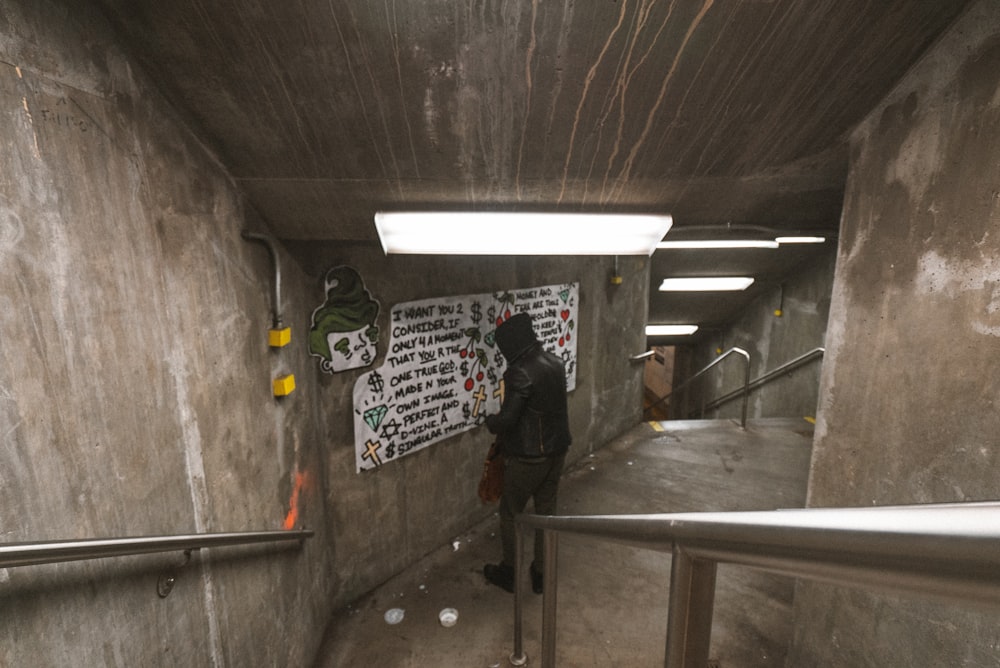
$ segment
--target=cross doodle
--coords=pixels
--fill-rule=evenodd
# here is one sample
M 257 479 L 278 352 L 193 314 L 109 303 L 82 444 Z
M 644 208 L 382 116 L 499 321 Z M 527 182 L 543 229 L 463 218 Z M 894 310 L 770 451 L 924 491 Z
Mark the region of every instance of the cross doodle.
M 382 446 L 380 442 L 372 442 L 370 439 L 366 444 L 367 451 L 361 455 L 363 458 L 371 460 L 376 466 L 381 466 L 382 462 L 378 452 Z
M 493 391 L 493 396 L 499 398 L 501 405 L 504 400 L 505 382 L 502 378 L 496 390 Z
M 487 397 L 484 385 L 480 385 L 476 394 L 473 395 L 473 397 L 476 401 L 473 408 L 472 415 L 474 418 L 479 416 L 480 408 L 481 404 Z

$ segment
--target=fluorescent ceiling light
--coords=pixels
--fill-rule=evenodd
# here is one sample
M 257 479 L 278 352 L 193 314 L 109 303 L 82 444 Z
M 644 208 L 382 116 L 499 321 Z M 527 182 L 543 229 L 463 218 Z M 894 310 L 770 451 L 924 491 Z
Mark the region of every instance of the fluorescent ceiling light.
M 647 325 L 645 330 L 646 336 L 684 336 L 694 334 L 698 329 L 698 325 Z
M 670 215 L 472 212 L 377 212 L 375 216 L 375 223 L 385 254 L 528 255 L 650 255 L 673 223 Z
M 656 245 L 658 249 L 718 249 L 741 248 L 778 248 L 779 245 L 777 241 L 767 240 L 690 240 L 686 241 L 664 241 Z
M 659 288 L 660 291 L 672 292 L 677 291 L 683 292 L 698 291 L 735 291 L 744 290 L 754 282 L 753 277 L 695 277 L 693 278 L 670 278 L 664 279 Z
M 824 243 L 826 239 L 820 236 L 787 236 L 785 237 L 778 237 L 774 240 L 780 244 L 791 244 L 814 243 Z

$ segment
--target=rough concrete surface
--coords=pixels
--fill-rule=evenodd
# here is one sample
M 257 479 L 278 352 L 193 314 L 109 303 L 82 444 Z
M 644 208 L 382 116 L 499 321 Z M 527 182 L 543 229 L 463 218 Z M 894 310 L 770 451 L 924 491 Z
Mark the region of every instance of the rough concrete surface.
M 623 259 L 620 264 L 624 280 L 621 286 L 610 286 L 602 266 L 611 267 L 612 258 L 430 258 L 414 256 L 385 256 L 379 247 L 314 243 L 290 245 L 290 250 L 307 273 L 319 279 L 331 265 L 346 264 L 359 269 L 373 295 L 383 303 L 378 325 L 388 332 L 390 305 L 434 295 L 464 294 L 571 281 L 580 282 L 580 314 L 577 335 L 577 386 L 568 399 L 574 442 L 570 462 L 593 451 L 637 423 L 641 416 L 642 366 L 628 360 L 628 356 L 642 351 L 644 342 L 637 305 L 646 302 L 648 261 L 644 257 Z M 488 512 L 477 503 L 476 486 L 491 438 L 484 428 L 473 429 L 372 472 L 355 474 L 352 415 L 347 409 L 357 372 L 322 376 L 315 400 L 329 454 L 326 467 L 330 485 L 326 501 L 333 514 L 328 531 L 333 540 L 337 605 L 352 600 L 435 549 L 444 541 L 478 523 Z M 372 365 L 382 365 L 384 349 Z
M 615 514 L 709 510 L 762 510 L 803 506 L 813 427 L 803 419 L 752 421 L 745 432 L 730 421 L 675 421 L 662 423 L 662 432 L 642 423 L 598 452 L 581 460 L 565 474 L 560 491 L 560 514 Z M 379 666 L 394 668 L 425 666 L 506 666 L 513 646 L 513 597 L 484 581 L 482 564 L 498 560 L 497 518 L 493 517 L 459 535 L 428 557 L 341 610 L 326 633 L 316 667 Z M 579 537 L 562 536 L 559 541 L 558 632 L 557 663 L 562 666 L 662 666 L 665 649 L 667 602 L 671 561 L 669 554 Z M 791 580 L 736 567 L 719 568 L 711 656 L 723 668 L 782 667 L 791 629 Z M 541 597 L 527 592 L 524 613 L 524 647 L 531 665 L 539 665 L 541 642 Z M 458 609 L 458 623 L 449 629 L 440 625 L 437 614 L 447 606 Z M 388 625 L 383 616 L 395 607 L 405 611 L 402 623 Z
M 353 263 L 372 284 L 386 314 L 395 301 L 574 280 L 581 281 L 580 369 L 570 408 L 581 456 L 637 422 L 641 409 L 641 368 L 630 366 L 626 355 L 640 351 L 649 270 L 643 257 L 622 263 L 627 282 L 609 293 L 605 270 L 590 259 L 439 263 L 432 259 L 388 261 L 373 245 L 346 256 L 341 248 L 316 249 L 315 262 L 276 246 L 282 270 L 281 308 L 293 342 L 280 350 L 267 347 L 273 317 L 274 268 L 265 246 L 242 239 L 244 229 L 267 230 L 219 161 L 130 58 L 98 11 L 88 3 L 0 1 L 0 339 L 0 531 L 4 542 L 274 529 L 303 525 L 317 532 L 302 550 L 213 550 L 194 555 L 167 599 L 156 596 L 157 576 L 183 563 L 183 554 L 0 570 L 0 664 L 21 667 L 77 665 L 302 665 L 312 655 L 333 608 L 367 591 L 485 516 L 475 504 L 475 483 L 488 442 L 483 429 L 463 434 L 373 475 L 354 474 L 350 398 L 357 372 L 323 377 L 304 345 L 312 311 L 322 302 L 321 273 L 336 263 Z M 272 395 L 272 379 L 293 373 L 297 390 L 280 400 Z M 616 355 L 608 359 L 605 338 L 613 339 Z M 457 500 L 434 492 L 457 489 Z
M 332 243 L 279 250 L 294 345 L 278 351 L 267 347 L 273 269 L 264 249 L 240 237 L 243 228 L 267 229 L 237 189 L 259 187 L 272 219 L 287 213 L 262 183 L 226 172 L 211 148 L 127 53 L 93 2 L 0 0 L 0 415 L 0 534 L 5 542 L 102 536 L 242 530 L 305 524 L 318 532 L 301 550 L 211 551 L 196 555 L 165 600 L 155 596 L 156 578 L 182 555 L 0 570 L 0 664 L 15 666 L 112 665 L 301 665 L 314 655 L 331 614 L 477 523 L 489 511 L 474 505 L 475 480 L 488 439 L 472 431 L 368 477 L 353 474 L 350 423 L 352 374 L 321 378 L 300 341 L 322 293 L 316 278 L 333 263 L 352 263 L 368 278 L 385 306 L 406 299 L 580 280 L 580 372 L 571 403 L 576 457 L 615 462 L 608 473 L 632 472 L 623 450 L 599 448 L 637 422 L 642 370 L 627 359 L 642 348 L 650 276 L 645 258 L 623 261 L 624 286 L 608 285 L 611 260 L 561 258 L 445 261 L 383 258 L 373 247 Z M 1000 6 L 981 0 L 855 135 L 834 292 L 811 482 L 813 505 L 996 498 L 998 313 L 995 279 L 1000 171 Z M 792 665 L 909 665 L 922 658 L 939 665 L 997 665 L 996 617 L 802 587 L 797 598 Z M 633 599 L 654 612 L 662 599 L 647 592 L 646 581 L 664 582 L 664 562 L 657 556 L 578 547 L 589 556 L 567 571 L 564 610 L 577 610 L 581 625 L 567 645 L 606 657 L 606 644 L 645 657 L 662 655 L 662 626 L 628 628 L 611 638 L 606 620 Z M 636 499 L 677 510 L 725 506 L 727 484 L 757 502 L 789 505 L 793 497 L 769 462 L 752 481 L 746 454 L 735 441 L 702 452 L 660 477 L 648 468 L 597 505 L 597 480 L 562 500 L 567 509 L 642 509 Z M 342 216 L 358 231 L 387 192 L 407 203 L 425 201 L 420 184 L 380 177 L 375 184 L 310 182 L 300 203 L 310 220 L 289 222 L 289 237 L 313 238 L 303 230 Z M 583 592 L 626 567 L 646 578 L 621 587 L 631 598 L 588 609 Z M 703 177 L 671 184 L 637 177 L 636 206 L 691 187 L 714 198 L 719 183 Z M 763 638 L 741 611 L 729 619 L 722 599 L 717 633 Z M 505 178 L 462 183 L 477 204 L 486 205 L 512 172 Z M 294 371 L 299 389 L 287 399 L 274 400 L 271 380 Z M 200 68 L 177 68 L 196 92 L 215 90 Z M 922 12 L 940 26 L 960 7 L 919 3 Z M 275 160 L 308 138 L 290 121 Z M 755 639 L 738 652 L 767 647 L 768 661 L 777 660 L 783 643 Z M 236 141 L 248 153 L 273 136 L 261 131 Z M 635 489 L 681 490 L 684 497 L 640 497 Z M 303 152 L 329 164 L 339 153 L 311 145 Z M 269 185 L 295 193 L 301 181 L 283 177 Z M 788 589 L 768 603 L 787 616 Z M 483 589 L 491 613 L 507 599 Z M 811 120 L 810 136 L 828 134 L 821 116 Z M 267 89 L 277 92 L 286 81 L 277 67 Z M 774 121 L 771 132 L 751 140 L 758 146 L 786 126 Z M 471 587 L 485 554 L 464 571 Z M 361 189 L 372 196 L 345 203 L 345 192 Z M 504 650 L 488 636 L 489 661 Z M 238 132 L 223 109 L 215 122 Z M 798 156 L 793 142 L 773 155 Z M 826 72 L 839 72 L 841 62 L 831 57 Z M 747 210 L 731 200 L 721 210 Z
M 300 510 L 314 524 L 324 523 L 317 479 L 294 491 L 296 477 L 321 460 L 314 422 L 297 396 L 279 404 L 271 394 L 271 375 L 300 369 L 302 350 L 269 351 L 271 266 L 265 250 L 242 240 L 243 204 L 226 173 L 117 48 L 101 17 L 80 7 L 70 10 L 51 5 L 0 2 L 0 100 L 4 120 L 0 143 L 0 397 L 0 528 L 4 542 L 279 529 Z M 331 592 L 325 541 L 313 541 L 302 552 L 211 550 L 199 554 L 183 569 L 181 553 L 125 560 L 109 560 L 0 570 L 0 664 L 12 666 L 117 665 L 246 665 L 253 659 L 272 664 L 300 663 L 314 641 L 305 630 L 327 618 L 320 592 Z M 177 567 L 177 586 L 165 600 L 155 593 L 158 575 Z M 289 310 L 305 309 L 295 289 L 284 294 Z M 289 265 L 285 278 L 289 286 L 301 285 L 302 275 Z M 307 396 L 313 383 L 300 375 L 301 391 Z
M 1000 319 L 997 306 L 1000 203 L 1000 4 L 978 1 L 855 132 L 830 320 L 810 484 L 810 506 L 860 506 L 998 499 L 997 469 L 1000 464 L 998 397 L 1000 391 Z M 816 585 L 802 586 L 796 593 L 796 641 L 791 655 L 797 665 L 907 666 L 1000 666 L 997 613 L 862 594 L 848 595 Z

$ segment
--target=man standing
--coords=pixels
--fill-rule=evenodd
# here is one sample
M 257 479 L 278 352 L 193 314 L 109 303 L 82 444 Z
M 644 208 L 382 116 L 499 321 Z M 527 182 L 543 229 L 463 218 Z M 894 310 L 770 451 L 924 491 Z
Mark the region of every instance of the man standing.
M 544 350 L 534 334 L 531 317 L 526 313 L 517 313 L 496 328 L 496 342 L 507 363 L 504 379 L 504 400 L 499 413 L 485 417 L 488 431 L 498 436 L 505 462 L 503 488 L 499 506 L 502 559 L 501 564 L 486 564 L 483 573 L 489 582 L 513 593 L 514 588 L 515 532 L 514 517 L 524 510 L 529 499 L 533 499 L 535 514 L 552 515 L 556 513 L 558 484 L 571 438 L 568 420 L 566 374 L 564 364 L 559 357 Z M 542 533 L 537 530 L 534 543 L 534 560 L 531 566 L 532 589 L 536 594 L 543 591 L 541 568 L 543 556 Z

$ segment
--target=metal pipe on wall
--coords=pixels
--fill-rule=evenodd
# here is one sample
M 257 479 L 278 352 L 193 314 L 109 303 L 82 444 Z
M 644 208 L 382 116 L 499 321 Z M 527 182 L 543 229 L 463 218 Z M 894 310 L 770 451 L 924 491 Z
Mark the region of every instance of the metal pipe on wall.
M 267 235 L 243 230 L 241 235 L 245 240 L 258 242 L 264 244 L 267 248 L 270 254 L 272 260 L 274 271 L 274 278 L 272 284 L 273 318 L 273 329 L 278 330 L 282 329 L 283 322 L 281 306 L 281 273 L 279 257 L 273 239 Z

